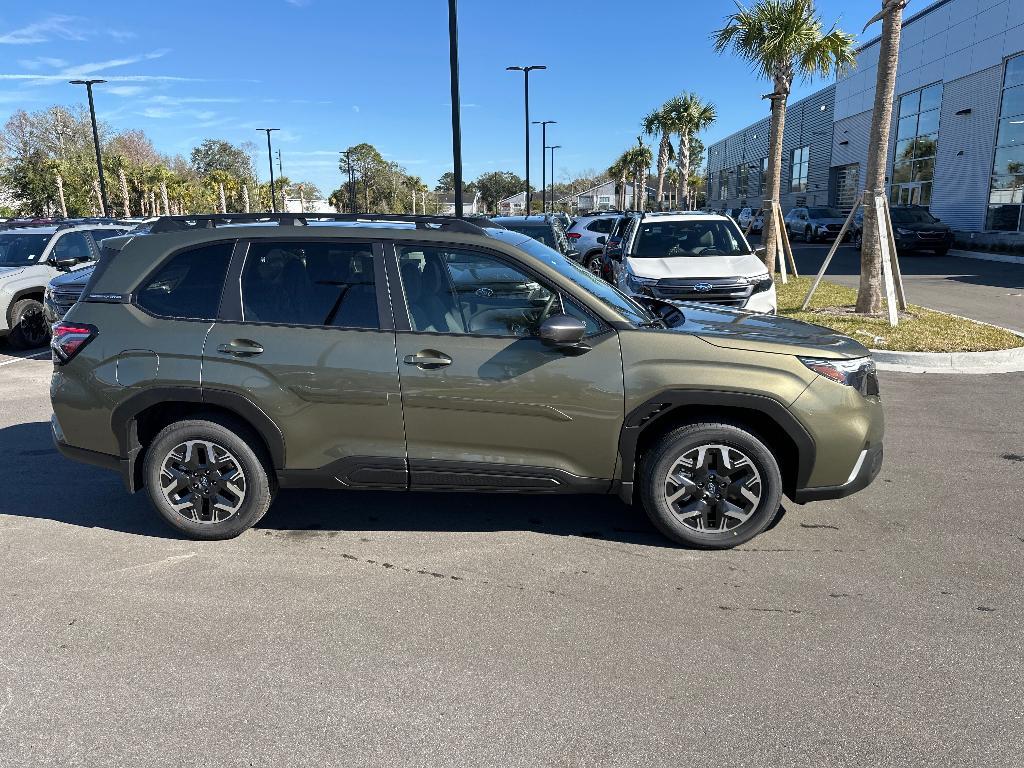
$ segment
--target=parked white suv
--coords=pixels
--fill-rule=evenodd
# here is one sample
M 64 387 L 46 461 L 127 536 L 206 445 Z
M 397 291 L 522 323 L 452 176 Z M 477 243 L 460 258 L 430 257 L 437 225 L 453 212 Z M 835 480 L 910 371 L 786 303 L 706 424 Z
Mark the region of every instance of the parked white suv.
M 98 241 L 103 238 L 125 233 L 130 226 L 101 222 L 62 222 L 54 225 L 18 227 L 0 230 L 0 338 L 6 336 L 9 344 L 16 348 L 25 349 L 43 346 L 49 341 L 50 330 L 44 316 L 44 292 L 50 280 L 61 273 L 80 268 L 94 261 L 99 255 Z
M 640 213 L 634 216 L 624 236 L 622 255 L 613 260 L 614 282 L 629 295 L 650 296 L 661 299 L 710 303 L 763 313 L 775 313 L 777 308 L 776 290 L 771 275 L 732 219 L 723 215 L 698 212 Z

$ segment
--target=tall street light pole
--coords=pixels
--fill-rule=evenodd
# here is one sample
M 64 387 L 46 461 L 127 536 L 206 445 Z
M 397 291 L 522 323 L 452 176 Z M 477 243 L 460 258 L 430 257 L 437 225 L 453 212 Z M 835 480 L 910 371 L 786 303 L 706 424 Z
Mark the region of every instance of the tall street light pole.
M 92 85 L 106 83 L 104 79 L 91 79 L 89 80 L 71 80 L 68 84 L 82 85 L 86 86 L 91 119 L 95 153 L 97 166 L 102 210 L 101 215 L 106 216 L 110 210 L 107 199 L 98 132 L 94 103 Z
M 556 124 L 558 121 L 550 120 L 544 121 L 533 121 L 532 124 L 538 124 L 542 126 L 542 212 L 547 213 L 546 184 L 546 154 L 543 150 L 546 146 L 546 126 L 549 124 Z
M 461 141 L 460 99 L 459 76 L 458 43 L 457 0 L 448 0 L 449 28 L 451 110 L 453 158 L 455 217 L 459 218 L 463 217 L 464 206 L 463 193 L 463 179 Z
M 555 173 L 554 150 L 562 147 L 559 145 L 555 145 L 553 146 L 547 147 L 551 152 L 551 159 L 550 163 L 551 169 L 551 206 L 553 212 L 554 210 L 554 197 Z
M 532 199 L 530 184 L 530 129 L 529 106 L 529 73 L 533 70 L 546 70 L 546 65 L 531 65 L 529 66 L 512 66 L 506 67 L 506 71 L 521 71 L 524 75 L 525 130 L 525 197 L 526 201 L 525 214 L 529 215 L 531 211 Z
M 355 204 L 356 202 L 355 189 L 353 181 L 353 170 L 350 150 L 345 150 L 340 153 L 346 162 L 347 168 L 349 195 L 349 213 L 355 213 Z
M 267 139 L 268 159 L 270 178 L 270 194 L 271 212 L 276 212 L 276 196 L 273 169 L 273 155 L 271 143 L 271 132 L 281 130 L 277 128 L 258 128 L 257 130 L 266 132 Z

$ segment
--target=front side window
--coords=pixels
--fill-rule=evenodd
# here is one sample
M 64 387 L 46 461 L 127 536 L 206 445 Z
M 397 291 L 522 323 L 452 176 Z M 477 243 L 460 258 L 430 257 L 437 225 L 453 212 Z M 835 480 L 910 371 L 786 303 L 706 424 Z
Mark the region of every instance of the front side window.
M 36 233 L 29 234 L 15 233 L 0 233 L 0 267 L 8 267 L 27 266 L 38 263 L 52 235 Z
M 699 256 L 746 255 L 750 251 L 733 221 L 712 220 L 682 221 L 660 221 L 653 219 L 641 221 L 629 255 L 633 258 L 660 258 L 680 256 Z
M 137 292 L 136 304 L 153 315 L 173 318 L 211 320 L 216 318 L 222 289 L 234 243 L 227 242 L 213 244 L 177 253 L 164 263 Z
M 791 192 L 796 192 L 801 193 L 807 191 L 807 185 L 809 166 L 809 146 L 793 149 L 791 157 Z
M 986 229 L 998 231 L 1024 231 L 1024 53 L 1006 61 L 1006 66 L 990 191 Z
M 73 260 L 81 262 L 92 260 L 92 252 L 84 232 L 77 231 L 65 234 L 59 237 L 54 246 L 51 257 L 54 261 Z
M 561 311 L 558 294 L 517 268 L 483 253 L 446 247 L 408 246 L 399 250 L 400 272 L 412 329 L 416 331 L 515 337 L 529 337 L 537 334 L 540 323 L 550 315 Z
M 243 318 L 245 322 L 347 328 L 379 328 L 372 245 L 365 243 L 309 242 L 266 242 L 252 244 L 247 255 L 241 281 Z

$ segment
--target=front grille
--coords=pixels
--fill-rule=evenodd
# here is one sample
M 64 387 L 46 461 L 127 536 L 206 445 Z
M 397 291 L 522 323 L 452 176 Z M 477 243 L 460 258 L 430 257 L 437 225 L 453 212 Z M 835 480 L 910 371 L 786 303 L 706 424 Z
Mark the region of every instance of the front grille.
M 658 298 L 681 301 L 701 302 L 727 306 L 744 307 L 754 288 L 745 281 L 733 278 L 725 279 L 717 278 L 701 279 L 663 279 L 651 288 L 652 295 Z
M 60 313 L 61 317 L 65 315 L 79 299 L 83 290 L 84 286 L 82 288 L 62 289 L 54 290 L 51 295 L 54 303 Z
M 920 239 L 927 240 L 942 240 L 946 237 L 944 232 L 938 231 L 919 231 L 917 234 Z

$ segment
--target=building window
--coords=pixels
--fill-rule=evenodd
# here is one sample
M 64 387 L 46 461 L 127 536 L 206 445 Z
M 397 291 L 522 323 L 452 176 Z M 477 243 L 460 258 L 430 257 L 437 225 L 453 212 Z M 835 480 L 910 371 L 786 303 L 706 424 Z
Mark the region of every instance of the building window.
M 899 108 L 896 132 L 896 142 L 890 184 L 890 200 L 893 205 L 915 205 L 928 206 L 931 201 L 943 84 L 938 83 L 903 95 L 899 99 Z
M 718 179 L 719 191 L 718 199 L 725 201 L 728 197 L 728 178 L 727 171 L 723 169 L 719 173 Z
M 1024 231 L 1024 143 L 1024 53 L 1006 61 L 1001 107 L 992 175 L 986 229 L 1000 231 Z
M 809 146 L 793 149 L 791 157 L 791 192 L 803 193 L 807 191 L 807 185 L 809 162 Z
M 759 178 L 759 185 L 758 194 L 764 195 L 767 185 L 768 161 L 769 163 L 767 156 L 761 160 Z
M 747 198 L 749 191 L 749 175 L 750 177 L 749 167 L 746 163 L 742 163 L 736 167 L 737 181 L 737 197 L 742 198 Z

